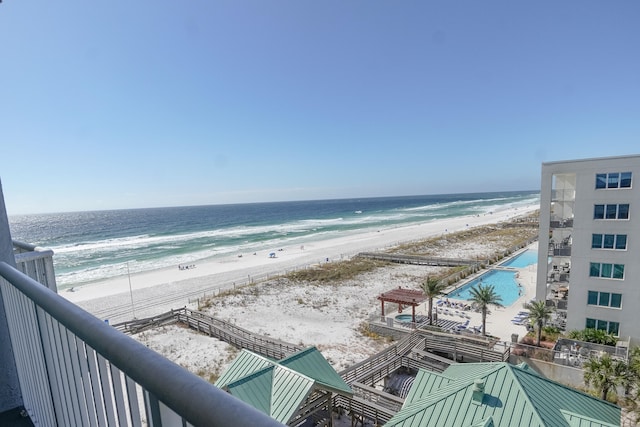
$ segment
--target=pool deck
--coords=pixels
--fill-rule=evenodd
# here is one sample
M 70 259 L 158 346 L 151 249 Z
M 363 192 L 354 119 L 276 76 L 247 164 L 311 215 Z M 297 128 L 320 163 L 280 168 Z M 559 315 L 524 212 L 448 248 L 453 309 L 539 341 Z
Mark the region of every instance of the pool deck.
M 511 306 L 499 308 L 494 306 L 490 306 L 486 321 L 487 334 L 498 338 L 502 341 L 511 341 L 511 334 L 517 334 L 520 338 L 527 334 L 526 326 L 514 324 L 511 320 L 521 311 L 526 311 L 523 307 L 523 305 L 535 298 L 535 294 L 537 270 L 537 263 L 523 268 L 508 267 L 509 270 L 514 270 L 518 272 L 518 276 L 516 280 L 521 286 L 523 293 Z M 448 308 L 452 314 L 438 313 L 439 319 L 450 320 L 455 320 L 462 323 L 466 322 L 467 318 L 455 313 L 455 309 Z M 480 327 L 482 323 L 481 318 L 481 313 L 473 311 L 462 312 L 470 317 L 469 327 Z M 426 301 L 416 308 L 416 315 L 428 315 L 428 301 Z M 524 249 L 537 249 L 537 242 Z M 476 276 L 470 277 L 468 281 L 475 279 L 480 275 L 487 272 L 486 270 Z M 395 317 L 399 313 L 390 313 L 387 315 Z M 469 304 L 469 301 L 459 300 L 464 304 Z M 434 299 L 434 310 L 436 306 L 437 299 Z M 458 301 L 449 298 L 450 302 Z M 506 267 L 498 267 L 502 270 Z M 447 299 L 446 295 L 442 299 Z

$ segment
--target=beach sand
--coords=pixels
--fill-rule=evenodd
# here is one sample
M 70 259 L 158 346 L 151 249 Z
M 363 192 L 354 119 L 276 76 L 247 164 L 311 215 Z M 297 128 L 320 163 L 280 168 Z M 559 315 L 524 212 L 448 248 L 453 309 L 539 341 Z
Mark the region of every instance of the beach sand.
M 304 247 L 275 248 L 264 253 L 235 255 L 226 258 L 197 263 L 194 268 L 180 270 L 177 265 L 153 272 L 131 275 L 131 293 L 127 276 L 76 287 L 76 292 L 62 292 L 61 295 L 99 317 L 108 319 L 112 324 L 121 321 L 156 315 L 174 308 L 186 307 L 198 309 L 197 296 L 214 293 L 219 289 L 231 289 L 235 283 L 239 291 L 223 298 L 214 298 L 203 312 L 233 322 L 245 329 L 303 346 L 316 346 L 338 371 L 371 356 L 388 344 L 388 340 L 369 337 L 360 332 L 370 319 L 379 318 L 381 310 L 377 295 L 399 286 L 417 289 L 429 274 L 436 274 L 439 268 L 401 264 L 380 268 L 338 285 L 294 285 L 275 276 L 284 272 L 316 264 L 350 258 L 358 252 L 380 250 L 406 242 L 440 236 L 474 227 L 506 221 L 536 210 L 538 205 L 525 208 L 507 209 L 491 214 L 436 221 L 410 226 L 378 230 L 321 241 L 304 243 Z M 214 379 L 237 354 L 237 350 L 226 344 L 180 326 L 172 325 L 138 334 L 134 337 L 165 356 L 206 379 Z M 487 320 L 487 332 L 504 340 L 510 340 L 512 333 L 526 334 L 526 327 L 511 324 L 510 320 L 535 294 L 535 266 L 520 270 L 519 280 L 525 292 L 511 307 L 492 308 Z M 480 244 L 453 244 L 437 256 L 445 257 L 472 258 L 489 256 L 498 248 L 492 243 Z M 275 277 L 258 285 L 239 288 L 248 281 L 255 281 L 268 276 Z M 470 326 L 480 325 L 480 313 L 471 313 Z M 388 303 L 385 314 L 392 317 L 397 306 Z M 425 303 L 417 309 L 418 314 L 427 314 Z M 276 258 L 269 258 L 269 252 L 275 252 Z
M 538 209 L 536 204 L 526 208 L 508 209 L 484 215 L 433 221 L 416 225 L 376 230 L 319 241 L 305 243 L 303 247 L 299 246 L 276 248 L 265 252 L 236 254 L 225 258 L 200 261 L 193 268 L 181 269 L 176 265 L 153 271 L 122 276 L 75 287 L 73 292 L 61 292 L 62 296 L 93 313 L 98 313 L 131 304 L 131 293 L 133 294 L 134 306 L 142 306 L 135 312 L 138 318 L 153 315 L 172 308 L 185 306 L 193 295 L 213 292 L 217 289 L 224 289 L 270 276 L 316 264 L 350 258 L 360 252 L 381 250 L 403 243 L 459 231 L 472 227 L 505 221 Z M 143 302 L 152 300 L 158 294 L 163 295 L 169 301 L 159 301 L 146 309 Z M 126 313 L 114 320 L 127 320 L 131 318 L 131 313 Z M 270 252 L 277 255 L 273 258 L 269 257 Z M 470 257 L 466 253 L 459 257 Z

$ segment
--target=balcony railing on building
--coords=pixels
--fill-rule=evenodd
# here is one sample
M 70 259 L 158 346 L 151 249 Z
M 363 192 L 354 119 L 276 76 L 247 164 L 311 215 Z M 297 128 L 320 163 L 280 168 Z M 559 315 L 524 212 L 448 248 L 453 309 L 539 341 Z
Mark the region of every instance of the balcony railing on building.
M 561 219 L 563 218 L 552 218 L 550 221 L 550 228 L 554 229 L 555 228 L 572 228 L 573 226 L 573 222 L 574 222 L 573 218 Z
M 31 245 L 14 242 L 15 269 L 10 261 L 0 260 L 0 286 L 24 409 L 34 425 L 53 426 L 228 426 L 281 425 L 270 417 L 208 383 L 108 325 L 55 293 L 55 276 L 53 272 L 52 252 L 41 250 Z
M 554 243 L 550 242 L 549 245 L 549 256 L 564 256 L 568 257 L 571 256 L 571 246 L 570 244 L 558 243 Z
M 551 199 L 553 202 L 574 201 L 575 199 L 575 190 L 573 189 L 564 189 L 562 190 L 552 190 L 551 193 Z

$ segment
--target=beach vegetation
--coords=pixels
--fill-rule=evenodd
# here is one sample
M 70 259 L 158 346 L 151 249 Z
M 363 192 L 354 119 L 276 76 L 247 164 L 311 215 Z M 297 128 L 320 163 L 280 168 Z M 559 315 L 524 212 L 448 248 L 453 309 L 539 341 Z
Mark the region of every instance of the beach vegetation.
M 284 277 L 294 282 L 304 281 L 319 284 L 331 284 L 336 282 L 340 282 L 352 279 L 364 273 L 370 272 L 382 267 L 388 266 L 389 262 L 359 258 L 356 257 L 349 260 L 327 263 L 314 266 L 309 268 L 288 273 Z
M 625 362 L 613 359 L 607 352 L 599 358 L 591 358 L 583 363 L 584 377 L 585 384 L 594 388 L 602 400 L 607 400 L 610 390 L 615 394 L 616 390 L 616 386 L 622 384 L 622 379 L 620 373 L 621 369 L 618 365 Z
M 540 346 L 547 347 L 542 343 L 550 343 L 554 345 L 557 340 L 563 335 L 559 328 L 552 326 L 542 326 L 542 333 L 540 337 Z M 527 337 L 531 337 L 531 343 L 536 337 L 536 331 L 532 331 L 527 333 Z
M 393 336 L 384 336 L 372 331 L 368 322 L 363 322 L 359 324 L 357 331 L 363 336 L 371 339 L 375 341 L 382 341 L 388 343 L 393 341 Z
M 501 248 L 503 258 L 506 248 L 513 248 L 521 245 L 538 235 L 538 222 L 527 222 L 530 226 L 511 227 L 508 223 L 482 226 L 451 233 L 445 235 L 407 243 L 396 246 L 390 252 L 400 254 L 437 257 L 443 251 L 452 247 L 472 244 L 476 247 L 486 248 L 486 254 L 479 257 L 485 259 L 495 256 L 494 251 L 495 247 Z
M 582 330 L 572 330 L 568 332 L 567 336 L 571 339 L 605 345 L 615 346 L 617 342 L 617 338 L 611 334 L 605 331 L 597 329 L 591 328 L 586 328 Z
M 503 307 L 502 303 L 502 298 L 495 290 L 495 286 L 488 284 L 487 285 L 479 284 L 470 289 L 471 298 L 469 299 L 480 309 L 482 316 L 482 335 L 486 337 L 486 318 L 489 307 L 491 305 L 498 307 Z
M 546 300 L 540 300 L 525 304 L 525 309 L 529 310 L 529 319 L 531 323 L 535 328 L 537 333 L 536 338 L 536 346 L 540 346 L 540 344 L 543 328 L 547 324 L 545 323 L 551 319 L 552 309 L 546 305 Z
M 226 362 L 228 363 L 232 361 L 236 358 L 240 351 L 240 349 L 232 345 L 228 345 L 226 348 L 227 354 L 225 361 Z
M 216 382 L 218 379 L 220 375 L 218 371 L 202 367 L 203 368 L 198 368 L 195 373 L 198 376 L 202 378 L 212 384 Z M 187 366 L 182 366 L 186 369 L 190 368 Z

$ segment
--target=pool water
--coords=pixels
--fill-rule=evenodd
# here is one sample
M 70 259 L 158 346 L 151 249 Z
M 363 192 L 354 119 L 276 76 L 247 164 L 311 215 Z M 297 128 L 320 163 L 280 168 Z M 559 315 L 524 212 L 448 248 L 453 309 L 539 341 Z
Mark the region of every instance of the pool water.
M 471 300 L 471 294 L 470 289 L 481 283 L 485 286 L 488 285 L 493 285 L 496 293 L 502 297 L 501 305 L 510 306 L 519 298 L 520 287 L 515 279 L 516 272 L 503 270 L 491 270 L 470 282 L 453 292 L 448 294 L 447 297 L 460 300 Z
M 413 318 L 411 314 L 403 314 L 395 316 L 395 319 L 400 322 L 411 322 Z
M 525 268 L 529 266 L 537 263 L 538 255 L 537 250 L 532 250 L 530 249 L 511 259 L 500 264 L 500 266 L 507 267 L 521 268 Z

